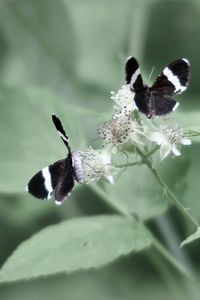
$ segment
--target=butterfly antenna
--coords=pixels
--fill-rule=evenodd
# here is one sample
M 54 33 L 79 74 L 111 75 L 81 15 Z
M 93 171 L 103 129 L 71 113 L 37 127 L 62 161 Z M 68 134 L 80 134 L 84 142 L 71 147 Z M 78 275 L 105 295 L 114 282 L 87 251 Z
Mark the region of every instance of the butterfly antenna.
M 66 146 L 69 152 L 71 153 L 71 149 L 68 142 L 68 138 L 66 134 L 64 129 L 63 128 L 62 124 L 59 118 L 54 114 L 52 114 L 52 120 L 57 130 L 59 135 Z
M 153 66 L 151 70 L 150 74 L 147 81 L 147 82 L 149 86 L 149 82 L 151 78 L 155 68 L 155 66 Z

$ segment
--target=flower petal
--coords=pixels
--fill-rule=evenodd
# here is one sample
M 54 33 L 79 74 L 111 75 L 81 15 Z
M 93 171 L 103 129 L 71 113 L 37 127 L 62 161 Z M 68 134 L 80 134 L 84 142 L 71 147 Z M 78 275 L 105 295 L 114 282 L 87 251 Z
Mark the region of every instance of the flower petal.
M 192 143 L 190 139 L 186 138 L 183 138 L 180 140 L 181 144 L 186 145 L 191 145 Z
M 172 147 L 172 151 L 175 156 L 180 156 L 181 154 L 179 150 L 177 148 L 175 144 L 173 144 Z
M 163 142 L 164 144 L 166 140 L 164 135 L 162 133 L 155 131 L 151 132 L 150 132 L 148 136 L 148 137 L 151 141 L 155 142 L 159 145 L 163 144 Z
M 160 147 L 160 156 L 162 162 L 167 156 L 168 156 L 172 149 L 172 145 L 169 143 L 162 143 Z
M 114 179 L 112 175 L 104 175 L 104 176 L 110 184 L 114 184 Z

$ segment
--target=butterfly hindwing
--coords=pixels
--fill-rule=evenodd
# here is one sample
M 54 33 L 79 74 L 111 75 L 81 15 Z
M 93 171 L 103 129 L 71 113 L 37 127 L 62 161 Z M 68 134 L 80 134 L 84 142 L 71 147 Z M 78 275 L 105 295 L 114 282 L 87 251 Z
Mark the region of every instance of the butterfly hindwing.
M 189 80 L 189 76 L 190 64 L 187 59 L 182 58 L 184 59 L 179 59 L 169 64 L 157 78 L 154 83 L 151 87 L 150 90 L 152 91 L 156 91 L 163 95 L 168 95 L 170 96 L 175 94 L 179 94 L 186 90 Z
M 56 204 L 62 204 L 65 199 L 69 196 L 74 186 L 74 171 L 71 163 L 71 159 L 68 157 L 66 160 L 65 165 L 65 169 L 60 178 L 55 188 L 55 198 Z
M 149 110 L 148 103 L 148 97 L 146 93 L 144 92 L 146 91 L 143 91 L 135 93 L 134 100 L 137 107 L 139 111 L 145 114 L 146 115 L 148 115 Z
M 174 111 L 179 104 L 179 103 L 174 100 L 169 96 L 165 95 L 155 94 L 152 97 L 151 112 L 150 110 L 148 117 L 150 117 L 154 115 L 159 116 L 165 115 L 171 112 L 172 111 Z

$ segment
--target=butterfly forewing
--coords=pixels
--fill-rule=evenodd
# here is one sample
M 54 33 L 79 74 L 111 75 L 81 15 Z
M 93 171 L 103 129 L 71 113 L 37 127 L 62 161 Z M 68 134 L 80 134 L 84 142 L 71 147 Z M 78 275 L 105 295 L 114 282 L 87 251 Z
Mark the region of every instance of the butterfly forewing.
M 155 91 L 160 93 L 158 94 L 173 96 L 171 95 L 182 93 L 187 88 L 189 80 L 189 75 L 190 65 L 187 59 L 178 59 L 167 66 L 160 75 L 159 75 L 150 89 L 151 91 Z
M 41 199 L 49 199 L 51 196 L 57 184 L 59 179 L 62 175 L 64 172 L 66 163 L 66 159 L 64 159 L 56 162 L 41 170 L 32 177 L 27 186 L 27 191 L 33 195 L 34 196 Z
M 129 57 L 126 62 L 125 69 L 126 83 L 129 84 L 130 84 L 131 89 L 134 91 L 142 91 L 143 87 L 143 83 L 140 71 L 139 65 L 137 61 L 134 57 Z

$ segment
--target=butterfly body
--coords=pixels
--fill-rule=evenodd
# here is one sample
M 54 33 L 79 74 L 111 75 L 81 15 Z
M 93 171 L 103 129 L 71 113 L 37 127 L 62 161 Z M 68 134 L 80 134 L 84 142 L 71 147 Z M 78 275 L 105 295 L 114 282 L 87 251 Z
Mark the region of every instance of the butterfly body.
M 137 92 L 135 95 L 134 100 L 139 111 L 143 113 L 149 118 L 153 116 L 158 115 L 156 116 L 164 115 L 170 112 L 176 104 L 176 101 L 169 97 L 170 96 L 164 95 L 160 96 L 160 93 L 156 91 L 152 91 L 147 85 L 145 85 L 142 91 Z M 164 99 L 164 104 L 163 102 Z
M 144 85 L 140 71 L 139 65 L 137 61 L 133 56 L 127 59 L 125 71 L 126 71 L 126 81 L 129 85 L 134 94 L 134 100 L 139 111 L 145 114 L 149 119 L 153 116 L 160 116 L 165 115 L 175 110 L 178 104 L 171 96 L 182 93 L 187 88 L 189 79 L 189 69 L 190 65 L 187 59 L 180 59 L 175 61 L 167 66 L 163 71 L 157 78 L 151 87 Z

